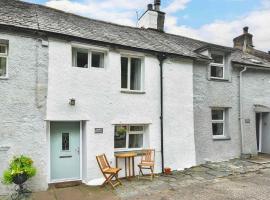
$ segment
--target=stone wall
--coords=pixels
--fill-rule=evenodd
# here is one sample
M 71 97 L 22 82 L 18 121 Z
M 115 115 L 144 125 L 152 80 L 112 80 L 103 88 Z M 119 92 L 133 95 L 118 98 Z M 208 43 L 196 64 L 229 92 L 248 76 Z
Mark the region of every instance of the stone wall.
M 30 188 L 34 190 L 43 190 L 47 188 L 47 153 L 45 117 L 47 88 L 47 78 L 48 48 L 41 45 L 41 41 L 31 36 L 24 35 L 17 33 L 11 33 L 0 32 L 0 39 L 9 40 L 8 59 L 8 79 L 0 79 L 0 95 L 1 99 L 0 104 L 1 111 L 0 112 L 0 175 L 2 176 L 3 171 L 8 166 L 8 162 L 13 156 L 23 154 L 29 156 L 34 159 L 34 164 L 37 168 L 37 175 L 29 181 Z M 0 194 L 6 194 L 8 190 L 14 188 L 5 186 L 0 183 Z
M 239 117 L 239 83 L 238 70 L 233 68 L 229 65 L 227 67 L 227 80 L 222 81 L 216 80 L 210 80 L 208 76 L 209 71 L 207 64 L 195 63 L 194 68 L 194 120 L 196 155 L 197 163 L 203 163 L 207 161 L 221 161 L 240 156 L 241 144 Z M 228 118 L 226 130 L 226 138 L 222 140 L 214 140 L 212 135 L 211 112 L 211 107 L 226 107 L 228 111 Z
M 256 118 L 254 109 L 254 105 L 260 105 L 270 107 L 270 70 L 261 70 L 249 69 L 243 73 L 243 107 L 244 129 L 244 154 L 257 154 L 256 135 Z M 264 127 L 267 124 L 263 124 Z

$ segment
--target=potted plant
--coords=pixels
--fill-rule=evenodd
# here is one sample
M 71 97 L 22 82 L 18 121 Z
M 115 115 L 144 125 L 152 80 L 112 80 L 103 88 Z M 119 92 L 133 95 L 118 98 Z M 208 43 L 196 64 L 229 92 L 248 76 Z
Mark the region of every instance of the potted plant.
M 14 157 L 11 161 L 8 169 L 4 171 L 3 176 L 3 183 L 8 185 L 13 183 L 19 186 L 18 191 L 17 189 L 18 194 L 21 194 L 27 192 L 25 191 L 29 192 L 28 190 L 24 189 L 23 184 L 30 178 L 36 175 L 36 169 L 33 165 L 33 160 L 30 158 L 23 155 L 20 156 L 16 157 Z
M 118 126 L 116 131 L 119 136 L 121 136 L 125 134 L 126 132 L 126 127 L 124 126 L 120 126 L 119 128 Z

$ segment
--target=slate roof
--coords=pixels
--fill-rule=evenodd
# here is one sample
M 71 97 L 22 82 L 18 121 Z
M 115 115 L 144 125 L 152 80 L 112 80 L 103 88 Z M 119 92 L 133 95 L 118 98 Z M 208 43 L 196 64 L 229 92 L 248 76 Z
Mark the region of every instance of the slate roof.
M 193 39 L 177 35 L 160 32 L 155 30 L 130 27 L 87 18 L 76 15 L 44 6 L 15 0 L 0 0 L 0 25 L 4 25 L 42 31 L 59 34 L 111 44 L 165 53 L 200 59 L 209 59 L 209 58 L 196 52 L 197 49 L 208 46 L 222 48 L 225 50 L 234 52 L 233 61 L 240 62 L 244 62 L 246 57 L 242 55 L 243 52 L 237 50 L 229 47 L 221 46 Z M 270 67 L 270 56 L 268 57 L 265 52 L 258 51 L 257 54 L 261 55 L 263 62 Z M 247 65 L 250 61 L 246 61 Z

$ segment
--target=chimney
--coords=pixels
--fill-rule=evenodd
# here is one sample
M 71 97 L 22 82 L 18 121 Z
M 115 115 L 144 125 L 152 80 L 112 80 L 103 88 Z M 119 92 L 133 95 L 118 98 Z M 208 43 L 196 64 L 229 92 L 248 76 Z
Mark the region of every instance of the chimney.
M 155 0 L 154 3 L 154 7 L 156 11 L 160 11 L 161 0 Z
M 237 48 L 245 52 L 250 52 L 252 51 L 254 46 L 253 45 L 253 35 L 248 32 L 249 28 L 249 26 L 248 28 L 247 26 L 243 28 L 243 34 L 233 39 L 234 44 L 234 48 Z
M 139 18 L 138 23 L 138 27 L 142 28 L 151 29 L 157 30 L 162 32 L 164 31 L 165 13 L 160 11 L 161 0 L 155 0 L 154 3 L 154 8 L 152 4 L 148 4 L 146 12 Z

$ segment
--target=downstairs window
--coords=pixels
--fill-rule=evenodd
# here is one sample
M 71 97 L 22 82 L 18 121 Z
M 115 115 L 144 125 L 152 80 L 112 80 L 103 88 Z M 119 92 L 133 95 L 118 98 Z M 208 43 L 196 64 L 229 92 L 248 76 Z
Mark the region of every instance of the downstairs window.
M 139 149 L 143 148 L 144 144 L 144 136 L 145 132 L 144 129 L 145 129 L 143 125 L 117 125 L 115 126 L 114 141 L 114 148 L 117 149 Z

